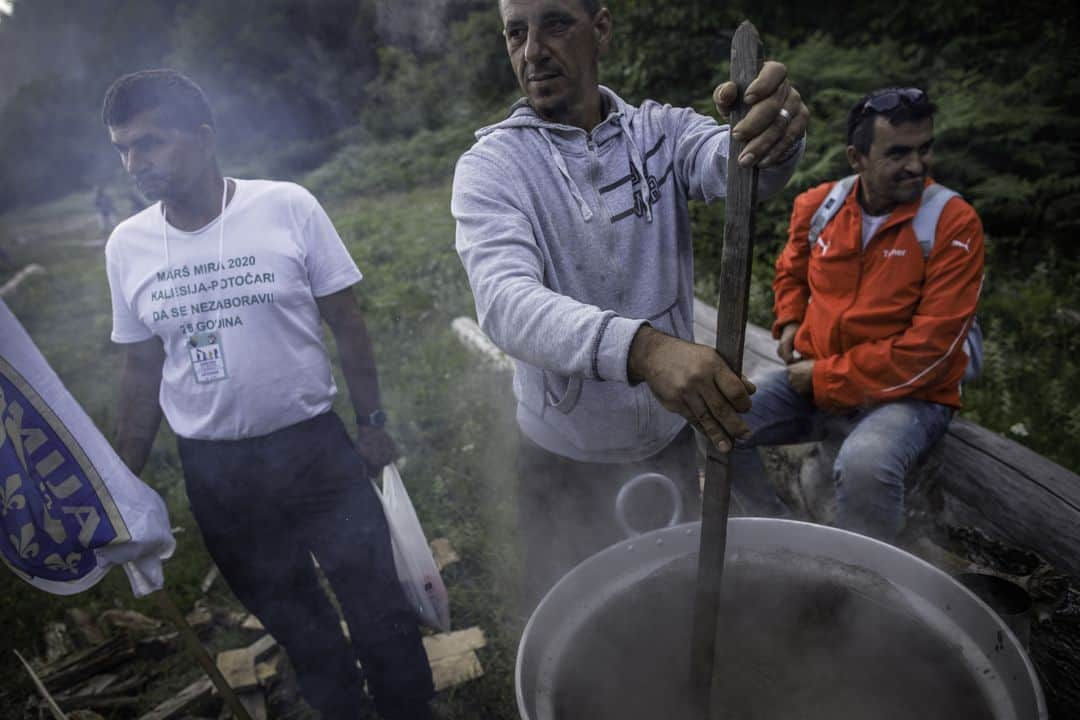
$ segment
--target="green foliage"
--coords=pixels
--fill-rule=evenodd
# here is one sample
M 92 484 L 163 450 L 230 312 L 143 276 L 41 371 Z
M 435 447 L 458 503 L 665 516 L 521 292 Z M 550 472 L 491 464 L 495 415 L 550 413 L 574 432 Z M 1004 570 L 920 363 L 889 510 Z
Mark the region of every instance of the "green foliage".
M 473 142 L 472 128 L 451 126 L 434 131 L 421 131 L 408 138 L 392 141 L 379 142 L 368 136 L 343 148 L 321 167 L 306 176 L 303 183 L 320 197 L 334 199 L 410 188 L 442 182 L 451 175 L 457 159 Z
M 506 55 L 499 18 L 491 2 L 452 2 L 451 12 L 456 9 L 461 18 L 449 23 L 447 42 L 435 53 L 417 53 L 401 46 L 388 46 L 378 49 L 379 75 L 367 85 L 368 102 L 361 114 L 363 125 L 379 138 L 408 137 L 419 131 L 434 130 L 445 126 L 473 122 L 477 114 L 486 114 L 493 103 L 502 103 L 517 88 Z
M 657 97 L 676 105 L 687 105 L 717 84 L 717 67 L 727 57 L 730 40 L 738 21 L 734 12 L 717 3 L 703 0 L 673 3 L 660 0 L 625 0 L 611 4 L 615 28 L 609 56 L 601 63 L 601 81 L 610 86 L 631 102 Z

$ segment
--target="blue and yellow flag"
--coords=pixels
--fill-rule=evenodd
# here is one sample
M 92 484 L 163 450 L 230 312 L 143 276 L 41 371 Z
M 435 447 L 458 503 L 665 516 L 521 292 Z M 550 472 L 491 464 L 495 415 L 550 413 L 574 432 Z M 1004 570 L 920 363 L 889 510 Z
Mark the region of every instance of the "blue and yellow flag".
M 135 595 L 140 597 L 163 587 L 162 561 L 170 556 L 175 548 L 164 503 L 158 494 L 130 472 L 51 368 L 17 319 L 0 299 L 0 557 L 15 573 L 42 590 L 65 595 L 77 593 L 94 585 L 112 565 L 123 564 Z

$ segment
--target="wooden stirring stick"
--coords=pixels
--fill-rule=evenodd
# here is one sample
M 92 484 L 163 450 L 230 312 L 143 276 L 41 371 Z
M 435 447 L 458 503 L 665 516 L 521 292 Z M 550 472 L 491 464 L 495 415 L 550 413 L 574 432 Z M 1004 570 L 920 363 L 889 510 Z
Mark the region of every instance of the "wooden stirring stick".
M 723 699 L 716 678 L 723 670 L 716 667 L 716 650 L 724 645 L 725 627 L 718 617 L 726 542 L 731 487 L 730 453 L 718 453 L 710 443 L 703 496 L 697 592 L 694 612 L 692 669 L 695 692 L 707 708 L 707 719 L 718 720 L 723 717 Z M 744 169 L 736 161 L 746 144 L 731 138 L 729 149 L 725 225 L 719 288 L 716 349 L 736 374 L 741 374 L 748 306 L 758 172 L 756 167 Z M 731 48 L 731 78 L 738 85 L 739 99 L 729 119 L 732 127 L 746 115 L 747 107 L 743 101 L 743 94 L 762 67 L 762 45 L 756 29 L 749 21 L 744 21 L 734 35 Z

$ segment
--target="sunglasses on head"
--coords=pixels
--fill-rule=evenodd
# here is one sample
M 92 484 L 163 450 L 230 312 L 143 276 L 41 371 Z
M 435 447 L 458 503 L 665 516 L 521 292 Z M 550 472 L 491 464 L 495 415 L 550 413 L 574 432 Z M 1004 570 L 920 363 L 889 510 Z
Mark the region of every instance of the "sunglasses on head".
M 881 113 L 886 113 L 896 108 L 902 103 L 912 106 L 922 104 L 928 100 L 926 93 L 918 88 L 910 87 L 886 90 L 867 99 L 864 104 L 860 114 L 866 114 L 870 112 Z

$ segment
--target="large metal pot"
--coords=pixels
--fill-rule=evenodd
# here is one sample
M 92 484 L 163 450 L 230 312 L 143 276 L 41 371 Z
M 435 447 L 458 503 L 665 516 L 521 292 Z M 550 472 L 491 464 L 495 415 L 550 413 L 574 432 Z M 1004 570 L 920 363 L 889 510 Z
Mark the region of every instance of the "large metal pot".
M 1048 713 L 1033 667 L 1013 633 L 980 599 L 945 573 L 896 547 L 841 530 L 802 522 L 760 518 L 730 520 L 723 603 L 724 660 L 717 667 L 732 718 L 940 720 L 1043 720 Z M 691 624 L 700 524 L 692 523 L 651 532 L 615 545 L 577 566 L 550 591 L 532 615 L 521 640 L 516 670 L 517 706 L 523 720 L 697 719 L 688 686 Z

